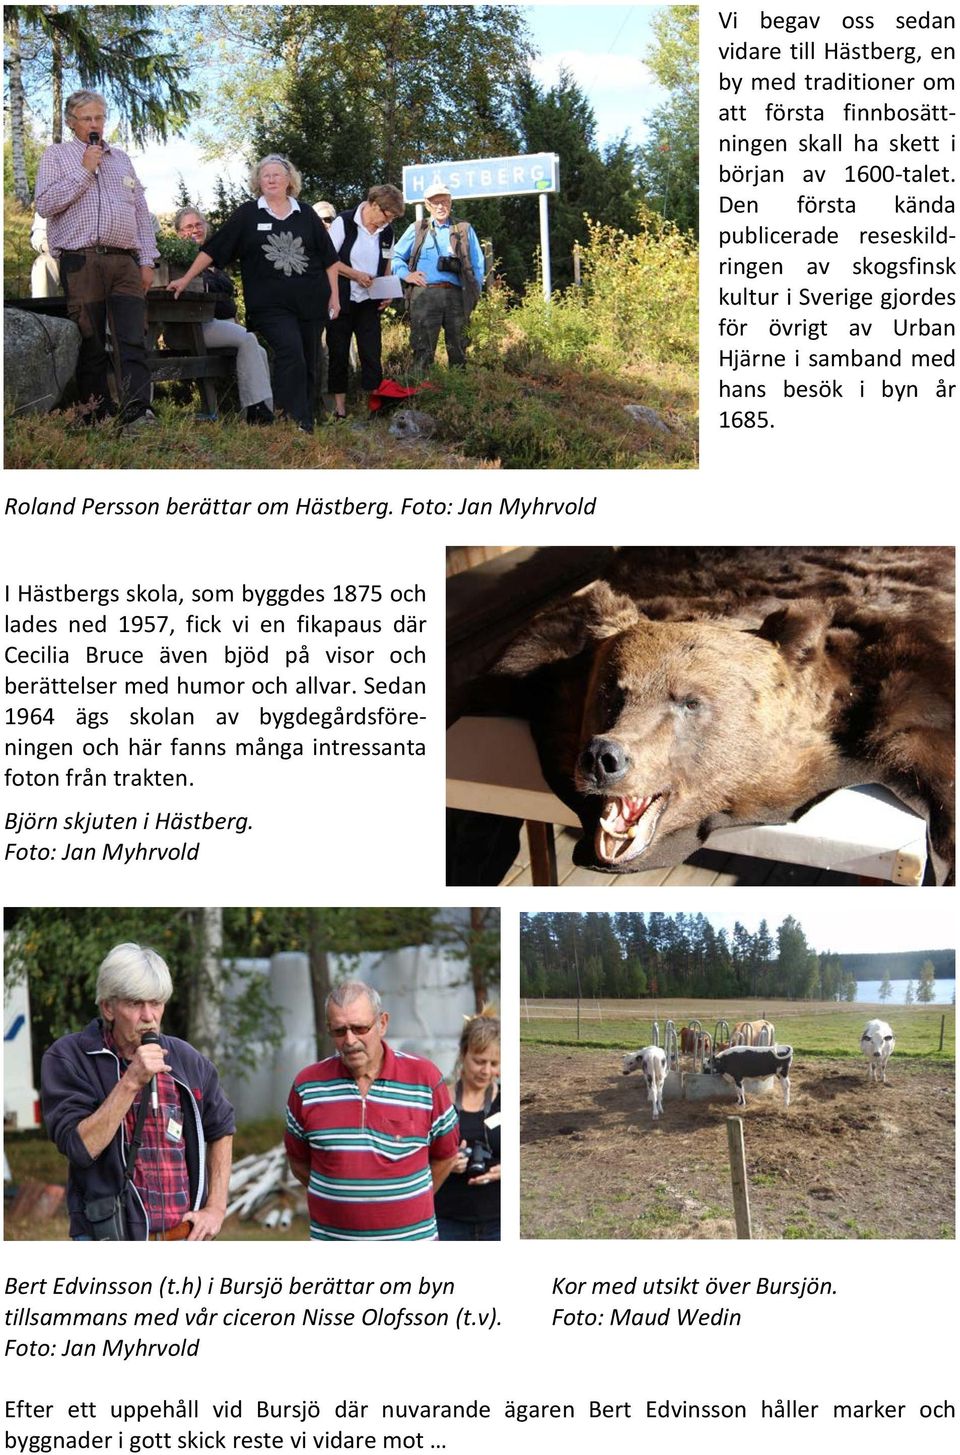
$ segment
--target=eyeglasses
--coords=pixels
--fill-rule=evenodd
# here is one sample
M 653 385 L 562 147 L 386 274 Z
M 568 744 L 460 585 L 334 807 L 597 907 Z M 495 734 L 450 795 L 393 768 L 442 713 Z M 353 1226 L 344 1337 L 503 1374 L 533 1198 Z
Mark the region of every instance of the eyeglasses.
M 357 1025 L 353 1024 L 342 1026 L 332 1027 L 328 1025 L 327 1029 L 330 1036 L 337 1040 L 345 1038 L 348 1032 L 357 1037 L 361 1037 L 367 1035 L 374 1027 L 377 1020 L 365 1025 Z

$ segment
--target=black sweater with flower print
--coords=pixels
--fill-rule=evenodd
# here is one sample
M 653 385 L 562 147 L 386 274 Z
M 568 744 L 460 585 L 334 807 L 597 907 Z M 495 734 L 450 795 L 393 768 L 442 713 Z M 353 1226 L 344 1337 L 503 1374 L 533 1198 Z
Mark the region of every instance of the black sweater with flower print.
M 204 244 L 204 250 L 220 268 L 239 258 L 248 327 L 258 314 L 275 309 L 290 311 L 304 319 L 317 319 L 326 315 L 330 294 L 326 271 L 338 258 L 323 223 L 311 207 L 303 206 L 280 221 L 253 200 L 243 203 Z

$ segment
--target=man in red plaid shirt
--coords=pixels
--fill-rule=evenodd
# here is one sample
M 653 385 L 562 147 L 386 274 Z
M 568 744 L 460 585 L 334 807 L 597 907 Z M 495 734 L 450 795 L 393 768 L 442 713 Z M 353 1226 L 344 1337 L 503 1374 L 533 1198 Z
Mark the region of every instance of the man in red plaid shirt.
M 69 1162 L 68 1195 L 72 1238 L 118 1237 L 100 1228 L 101 1206 L 119 1196 L 123 1205 L 126 1240 L 207 1240 L 218 1236 L 226 1210 L 235 1118 L 212 1063 L 182 1039 L 159 1035 L 164 1009 L 173 989 L 167 964 L 154 951 L 129 943 L 115 947 L 101 964 L 96 987 L 101 1017 L 81 1032 L 60 1038 L 44 1055 L 41 1067 L 42 1107 L 47 1130 Z M 141 1129 L 142 1139 L 130 1179 L 125 1174 L 143 1099 L 148 1103 Z

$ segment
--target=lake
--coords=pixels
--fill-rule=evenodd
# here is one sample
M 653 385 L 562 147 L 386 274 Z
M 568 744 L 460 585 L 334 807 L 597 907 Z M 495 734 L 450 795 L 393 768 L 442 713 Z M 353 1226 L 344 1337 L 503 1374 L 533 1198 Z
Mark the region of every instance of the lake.
M 939 979 L 934 982 L 935 998 L 934 1003 L 941 1005 L 950 1005 L 953 1001 L 955 993 L 955 979 Z M 858 981 L 857 994 L 857 1002 L 880 1002 L 879 992 L 881 980 Z M 892 995 L 885 1003 L 887 1006 L 904 1004 L 906 988 L 909 981 L 901 979 L 891 979 Z M 913 984 L 915 995 L 918 981 L 914 978 Z

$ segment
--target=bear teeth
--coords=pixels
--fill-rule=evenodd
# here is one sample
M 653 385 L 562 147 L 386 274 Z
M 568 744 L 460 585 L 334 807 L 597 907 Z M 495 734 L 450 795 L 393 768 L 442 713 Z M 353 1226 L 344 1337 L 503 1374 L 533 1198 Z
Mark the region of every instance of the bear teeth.
M 652 805 L 663 798 L 662 792 L 639 798 L 631 796 L 609 800 L 604 803 L 602 816 L 599 820 L 595 841 L 595 848 L 599 858 L 610 863 L 631 858 L 645 850 L 653 836 L 660 810 L 646 817 Z M 635 840 L 647 829 L 645 838 L 638 844 Z

